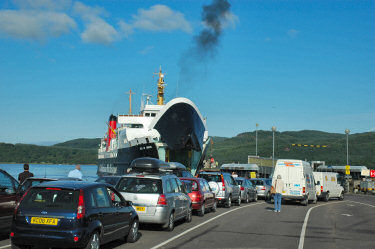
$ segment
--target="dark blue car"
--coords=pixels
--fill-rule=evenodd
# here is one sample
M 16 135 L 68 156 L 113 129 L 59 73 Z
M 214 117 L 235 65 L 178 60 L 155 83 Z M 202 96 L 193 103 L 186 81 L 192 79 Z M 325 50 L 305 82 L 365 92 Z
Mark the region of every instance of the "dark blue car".
M 116 191 L 110 184 L 73 181 L 53 181 L 42 183 L 29 189 L 21 199 L 19 204 L 16 208 L 12 223 L 10 236 L 13 248 L 43 247 L 74 248 L 88 248 L 97 249 L 102 244 L 118 239 L 123 238 L 128 242 L 135 242 L 138 238 L 138 228 L 139 224 L 137 214 L 129 202 L 125 201 L 122 195 Z

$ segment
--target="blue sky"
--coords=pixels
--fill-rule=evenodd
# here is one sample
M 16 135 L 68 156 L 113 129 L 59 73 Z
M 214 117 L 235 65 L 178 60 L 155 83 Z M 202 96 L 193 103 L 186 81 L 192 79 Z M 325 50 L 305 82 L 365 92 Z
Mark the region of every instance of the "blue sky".
M 217 136 L 233 136 L 239 133 L 254 130 L 257 122 L 261 130 L 270 130 L 273 125 L 280 131 L 302 130 L 306 129 L 342 133 L 347 127 L 354 133 L 375 131 L 375 1 L 230 1 L 231 7 L 222 20 L 222 31 L 214 54 L 205 60 L 190 60 L 192 72 L 190 81 L 184 80 L 179 63 L 194 47 L 194 37 L 207 27 L 201 20 L 202 6 L 209 4 L 213 1 L 142 1 L 98 0 L 94 1 L 34 0 L 2 0 L 0 4 L 0 142 L 19 143 L 32 143 L 59 142 L 82 137 L 86 138 L 103 137 L 106 131 L 106 122 L 110 114 L 127 113 L 129 104 L 126 93 L 130 88 L 137 94 L 133 96 L 133 110 L 139 110 L 142 92 L 152 94 L 155 102 L 156 84 L 153 75 L 161 65 L 166 74 L 166 95 L 168 100 L 177 96 L 187 97 L 195 103 L 207 120 L 209 134 Z

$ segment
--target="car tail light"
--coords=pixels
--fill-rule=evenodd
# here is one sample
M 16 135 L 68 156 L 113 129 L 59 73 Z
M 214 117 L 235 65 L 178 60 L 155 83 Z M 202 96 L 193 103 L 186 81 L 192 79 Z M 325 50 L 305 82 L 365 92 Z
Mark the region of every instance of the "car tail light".
M 161 194 L 158 199 L 157 205 L 161 205 L 166 206 L 167 204 L 167 200 L 165 195 L 163 194 Z
M 195 197 L 195 201 L 198 202 L 202 201 L 203 197 L 200 193 L 197 193 Z
M 77 214 L 77 219 L 82 219 L 84 217 L 85 213 L 85 208 L 84 197 L 84 193 L 82 189 L 80 191 L 78 203 Z
M 14 237 L 14 232 L 11 232 L 10 235 L 10 237 Z
M 244 187 L 242 185 L 240 188 L 241 191 L 244 191 Z
M 223 175 L 221 175 L 222 185 L 222 191 L 225 191 L 225 183 Z
M 21 202 L 28 193 L 30 188 L 23 194 L 23 195 L 20 199 L 16 205 L 15 209 L 14 210 L 14 215 L 16 215 L 18 211 L 19 206 Z
M 303 187 L 302 190 L 303 193 L 305 193 L 305 187 Z
M 59 188 L 46 188 L 46 190 L 62 190 Z
M 323 186 L 321 186 L 321 192 L 323 192 Z
M 73 238 L 74 242 L 78 242 L 79 238 L 78 236 L 74 236 Z
M 263 186 L 262 185 L 261 190 L 266 190 L 266 188 L 267 187 Z
M 136 177 L 144 177 L 144 175 L 136 175 Z

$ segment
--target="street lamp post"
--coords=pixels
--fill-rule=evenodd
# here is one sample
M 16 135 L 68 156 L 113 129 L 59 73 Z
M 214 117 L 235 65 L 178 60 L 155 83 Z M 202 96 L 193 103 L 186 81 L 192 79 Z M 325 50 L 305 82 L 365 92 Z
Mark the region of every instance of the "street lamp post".
M 275 135 L 276 127 L 274 126 L 272 126 L 273 140 L 273 149 L 272 160 L 272 164 L 274 168 L 274 149 L 275 139 Z
M 349 154 L 348 151 L 349 153 L 348 146 L 348 138 L 350 131 L 351 130 L 347 129 L 345 130 L 346 136 L 346 147 L 347 161 L 346 165 L 349 165 Z
M 257 138 L 258 128 L 259 124 L 257 122 L 256 124 L 256 156 L 258 156 L 257 142 Z

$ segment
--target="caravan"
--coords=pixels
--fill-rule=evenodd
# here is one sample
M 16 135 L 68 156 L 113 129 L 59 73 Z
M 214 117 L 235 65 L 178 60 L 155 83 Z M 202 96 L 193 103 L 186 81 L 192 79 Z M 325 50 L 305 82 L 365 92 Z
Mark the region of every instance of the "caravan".
M 273 185 L 278 175 L 280 175 L 285 185 L 283 193 L 282 192 L 283 199 L 296 200 L 301 201 L 301 204 L 307 206 L 309 201 L 316 203 L 317 199 L 314 177 L 312 169 L 309 163 L 301 160 L 285 159 L 277 160 L 272 180 Z

